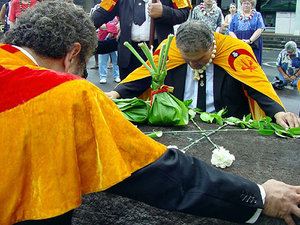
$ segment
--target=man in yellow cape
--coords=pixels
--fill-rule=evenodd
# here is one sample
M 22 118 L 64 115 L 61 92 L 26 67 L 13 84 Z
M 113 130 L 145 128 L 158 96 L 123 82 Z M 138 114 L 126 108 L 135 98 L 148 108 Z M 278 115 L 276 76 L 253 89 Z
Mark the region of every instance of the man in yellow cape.
M 167 64 L 168 75 L 166 77 L 165 84 L 174 87 L 173 95 L 181 100 L 188 100 L 187 95 L 196 102 L 194 106 L 206 111 L 211 112 L 218 111 L 226 107 L 228 111 L 226 116 L 230 116 L 243 117 L 251 112 L 254 119 L 260 119 L 266 116 L 276 119 L 277 123 L 285 128 L 290 127 L 300 126 L 300 119 L 295 114 L 285 112 L 284 107 L 269 81 L 257 61 L 250 46 L 239 40 L 220 34 L 210 32 L 206 25 L 195 21 L 188 21 L 180 26 L 177 32 L 176 39 L 174 38 L 171 44 L 168 56 L 169 60 Z M 150 87 L 151 79 L 149 71 L 143 66 L 134 71 L 111 92 L 107 93 L 110 98 L 129 98 L 143 94 L 143 98 L 149 97 L 145 91 Z M 193 76 L 188 74 L 191 73 L 193 68 L 198 73 L 202 73 L 198 80 L 193 81 Z M 157 64 L 161 44 L 154 53 L 154 59 Z M 204 71 L 213 64 L 214 68 L 209 71 Z M 205 83 L 204 80 L 212 80 L 210 85 Z M 207 100 L 208 95 L 213 96 Z M 204 94 L 199 93 L 204 91 Z
M 260 186 L 246 179 L 215 169 L 200 160 L 184 154 L 174 147 L 167 147 L 151 139 L 143 134 L 123 117 L 117 106 L 99 89 L 89 82 L 73 74 L 82 75 L 87 62 L 96 47 L 97 39 L 95 29 L 83 9 L 61 1 L 44 1 L 20 16 L 15 26 L 6 33 L 0 46 L 0 184 L 0 225 L 8 225 L 21 222 L 17 225 L 32 224 L 71 225 L 72 211 L 81 204 L 81 195 L 105 190 L 145 202 L 153 206 L 171 210 L 176 210 L 201 216 L 209 216 L 238 222 L 255 221 L 264 207 L 265 214 L 272 216 L 282 215 L 282 218 L 289 217 L 294 211 L 297 187 L 287 185 L 277 181 L 268 181 Z M 268 198 L 274 194 L 274 187 L 280 192 L 280 198 Z M 240 193 L 251 193 L 251 204 Z M 292 210 L 285 210 L 285 206 Z

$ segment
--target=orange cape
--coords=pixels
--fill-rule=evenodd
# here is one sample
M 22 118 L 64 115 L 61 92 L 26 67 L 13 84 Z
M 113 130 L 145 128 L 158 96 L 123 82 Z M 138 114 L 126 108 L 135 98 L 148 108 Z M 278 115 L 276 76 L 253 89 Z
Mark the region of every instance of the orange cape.
M 0 191 L 0 225 L 6 225 L 32 219 L 43 219 L 57 216 L 77 207 L 81 204 L 81 194 L 102 191 L 130 176 L 133 172 L 153 162 L 165 152 L 166 146 L 160 144 L 143 134 L 124 118 L 117 106 L 97 87 L 85 80 L 71 74 L 59 73 L 38 67 L 25 55 L 17 49 L 9 45 L 0 45 L 0 125 L 0 172 L 1 176 Z
M 213 60 L 213 63 L 225 69 L 232 77 L 262 93 L 277 102 L 284 107 L 261 67 L 257 62 L 251 47 L 240 40 L 231 37 L 226 35 L 215 33 L 216 47 L 216 56 Z M 176 44 L 176 39 L 173 38 L 168 55 L 169 59 L 167 66 L 167 71 L 185 63 L 181 56 Z M 129 82 L 150 76 L 149 72 L 143 65 L 134 71 L 125 79 L 121 83 Z M 247 95 L 245 90 L 246 97 L 247 96 L 252 115 L 254 119 L 260 119 L 266 116 L 265 114 L 256 101 Z M 159 52 L 161 47 L 161 44 L 167 42 L 164 40 L 153 54 L 155 63 L 157 64 Z

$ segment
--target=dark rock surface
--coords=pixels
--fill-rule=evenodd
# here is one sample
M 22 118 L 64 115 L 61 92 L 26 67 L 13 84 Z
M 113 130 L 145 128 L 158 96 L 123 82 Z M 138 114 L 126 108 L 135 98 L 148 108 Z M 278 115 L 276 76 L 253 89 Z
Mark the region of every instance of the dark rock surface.
M 231 167 L 224 170 L 224 171 L 236 174 L 242 176 L 260 184 L 271 178 L 277 179 L 293 185 L 300 185 L 300 139 L 286 139 L 280 138 L 274 135 L 270 136 L 264 136 L 253 131 L 230 131 L 226 132 L 220 131 L 210 136 L 214 143 L 223 146 L 235 155 L 236 159 Z M 79 225 L 113 224 L 132 225 L 172 225 L 176 224 L 181 225 L 185 224 L 196 225 L 233 225 L 238 223 L 227 222 L 222 220 L 207 218 L 203 218 L 176 212 L 170 212 L 152 207 L 136 201 L 129 199 L 105 193 L 95 193 L 83 196 L 83 201 L 81 206 L 75 210 L 72 225 Z M 166 133 L 168 131 L 197 131 L 196 127 L 191 123 L 189 125 L 181 127 L 159 127 L 143 125 L 137 126 L 144 132 L 158 130 L 166 131 L 161 138 L 157 138 L 158 141 L 167 145 L 176 145 L 182 149 L 203 136 L 199 133 L 194 132 L 178 132 L 174 134 Z M 212 145 L 204 138 L 189 148 L 186 153 L 200 158 L 210 164 Z M 262 215 L 256 223 L 262 225 L 278 225 L 285 224 L 283 220 L 272 218 Z M 209 130 L 216 129 L 219 125 L 199 123 L 202 129 Z M 300 225 L 300 219 L 296 219 L 296 223 Z M 227 128 L 232 130 L 232 127 Z

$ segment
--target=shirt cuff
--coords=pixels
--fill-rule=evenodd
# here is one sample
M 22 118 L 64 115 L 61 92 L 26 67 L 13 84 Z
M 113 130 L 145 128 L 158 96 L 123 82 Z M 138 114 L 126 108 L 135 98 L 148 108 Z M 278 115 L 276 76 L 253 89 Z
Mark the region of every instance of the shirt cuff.
M 252 224 L 256 222 L 262 211 L 262 209 L 258 208 L 254 214 L 250 219 L 245 222 L 248 223 Z M 266 194 L 264 188 L 260 185 L 258 185 L 258 186 L 260 190 L 261 197 L 264 205 L 265 202 L 265 200 Z

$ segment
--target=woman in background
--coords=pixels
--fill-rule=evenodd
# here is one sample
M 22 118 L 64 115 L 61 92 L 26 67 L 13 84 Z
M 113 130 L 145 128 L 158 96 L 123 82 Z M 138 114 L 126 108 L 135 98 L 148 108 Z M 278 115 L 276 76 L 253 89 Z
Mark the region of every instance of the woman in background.
M 231 12 L 227 15 L 226 15 L 224 24 L 223 25 L 223 30 L 225 30 L 225 35 L 228 35 L 229 33 L 229 26 L 233 16 L 236 12 L 237 10 L 236 5 L 235 3 L 231 3 L 229 7 L 229 12 Z
M 236 38 L 240 39 L 251 46 L 253 50 L 259 64 L 261 65 L 262 59 L 262 44 L 263 44 L 261 35 L 265 29 L 265 25 L 261 13 L 256 11 L 253 7 L 255 6 L 255 0 L 240 0 L 242 10 L 234 15 L 233 16 L 229 28 L 229 35 Z

